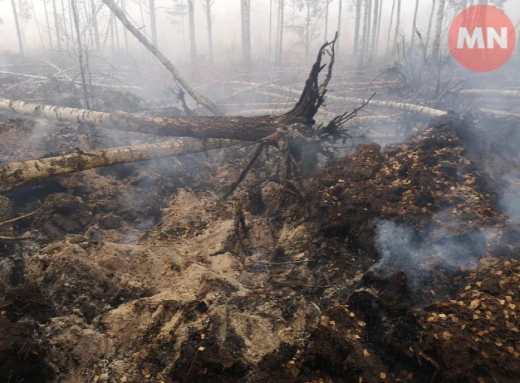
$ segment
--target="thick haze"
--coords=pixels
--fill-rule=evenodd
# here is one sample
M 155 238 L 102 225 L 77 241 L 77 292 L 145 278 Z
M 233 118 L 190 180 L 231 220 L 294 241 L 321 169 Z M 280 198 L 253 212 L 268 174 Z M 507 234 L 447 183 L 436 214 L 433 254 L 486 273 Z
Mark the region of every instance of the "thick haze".
M 216 0 L 212 9 L 213 15 L 214 41 L 215 59 L 220 60 L 239 59 L 241 54 L 240 13 L 240 0 Z M 175 61 L 187 58 L 189 54 L 188 39 L 188 18 L 184 16 L 185 41 L 182 33 L 181 18 L 170 16 L 166 10 L 173 9 L 175 4 L 180 4 L 182 0 L 156 0 L 156 6 L 158 33 L 158 44 L 161 50 Z M 251 0 L 251 40 L 253 57 L 265 56 L 268 50 L 269 26 L 269 0 Z M 48 46 L 47 30 L 42 0 L 22 0 L 29 4 L 34 3 L 36 17 L 30 10 L 30 19 L 23 21 L 23 31 L 25 36 L 26 50 L 30 52 L 41 48 L 37 25 L 39 25 L 44 43 Z M 0 51 L 7 50 L 17 52 L 18 46 L 12 9 L 11 0 L 0 0 L 0 16 L 3 20 L 0 30 Z M 197 51 L 199 55 L 207 55 L 208 45 L 205 15 L 201 0 L 195 0 L 195 6 Z M 341 45 L 350 44 L 353 39 L 354 12 L 351 0 L 343 0 L 342 35 Z M 416 0 L 402 0 L 402 8 L 400 32 L 409 39 Z M 379 52 L 384 52 L 392 4 L 392 0 L 383 0 L 383 19 L 381 29 L 382 42 Z M 431 8 L 432 0 L 421 0 L 418 18 L 418 28 L 425 35 Z M 287 28 L 284 40 L 284 51 L 303 51 L 303 44 L 296 34 Z M 286 1 L 286 27 L 292 24 L 303 24 L 304 14 L 294 10 L 290 1 Z M 520 1 L 510 0 L 506 4 L 505 9 L 516 26 L 520 20 Z M 329 21 L 329 39 L 337 28 L 338 0 L 330 2 Z M 141 13 L 136 1 L 127 0 L 127 11 L 137 26 L 142 27 Z M 324 41 L 324 11 L 318 21 L 313 20 L 320 35 L 312 41 L 311 51 L 315 51 L 317 46 Z M 109 10 L 103 5 L 99 18 L 101 35 L 105 38 L 109 17 Z M 150 23 L 148 9 L 148 0 L 142 0 L 147 36 L 150 36 Z M 274 47 L 276 41 L 277 1 L 273 2 L 273 27 L 272 42 Z M 442 27 L 446 29 L 453 17 L 453 13 L 448 12 Z M 140 44 L 129 34 L 130 47 L 136 49 Z M 48 0 L 49 19 L 53 25 L 52 2 Z M 123 46 L 123 27 L 119 23 L 118 28 L 121 45 Z M 101 0 L 96 0 L 96 5 L 101 6 Z M 15 0 L 20 9 L 20 0 Z M 61 0 L 57 0 L 57 4 L 61 5 Z M 81 10 L 82 2 L 78 1 Z

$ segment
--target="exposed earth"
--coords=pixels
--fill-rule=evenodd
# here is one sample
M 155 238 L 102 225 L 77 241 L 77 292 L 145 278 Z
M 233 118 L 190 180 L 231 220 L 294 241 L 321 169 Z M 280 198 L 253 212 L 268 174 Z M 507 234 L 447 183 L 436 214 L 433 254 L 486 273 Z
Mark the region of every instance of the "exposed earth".
M 250 147 L 234 148 L 178 158 L 123 165 L 41 180 L 9 190 L 4 188 L 0 197 L 0 222 L 36 211 L 34 216 L 0 227 L 0 236 L 31 234 L 32 240 L 0 242 L 0 382 L 380 382 L 520 382 L 520 224 L 509 202 L 518 187 L 520 133 L 519 120 L 469 115 L 442 117 L 417 127 L 404 143 L 383 148 L 374 143 L 359 146 L 353 154 L 326 163 L 298 185 L 300 194 L 287 189 L 275 174 L 277 155 L 259 160 L 231 199 L 221 199 L 248 161 Z M 118 146 L 146 139 L 129 133 L 106 136 L 91 128 L 25 120 L 7 120 L 0 124 L 0 163 L 96 147 Z

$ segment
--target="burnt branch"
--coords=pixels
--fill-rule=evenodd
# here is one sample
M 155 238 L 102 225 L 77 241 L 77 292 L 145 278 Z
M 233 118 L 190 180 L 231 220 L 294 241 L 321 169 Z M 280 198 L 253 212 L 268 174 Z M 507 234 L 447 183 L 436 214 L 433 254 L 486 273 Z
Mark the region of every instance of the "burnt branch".
M 299 100 L 293 109 L 284 116 L 301 119 L 309 121 L 313 121 L 314 117 L 321 106 L 324 103 L 328 85 L 332 77 L 332 73 L 335 57 L 335 44 L 339 36 L 337 31 L 334 38 L 331 42 L 327 42 L 322 45 L 318 53 L 317 58 L 306 81 L 304 89 Z M 327 65 L 322 65 L 322 58 L 327 52 L 330 57 L 327 74 L 322 84 L 319 84 L 319 75 L 321 72 Z M 330 52 L 326 49 L 330 46 Z

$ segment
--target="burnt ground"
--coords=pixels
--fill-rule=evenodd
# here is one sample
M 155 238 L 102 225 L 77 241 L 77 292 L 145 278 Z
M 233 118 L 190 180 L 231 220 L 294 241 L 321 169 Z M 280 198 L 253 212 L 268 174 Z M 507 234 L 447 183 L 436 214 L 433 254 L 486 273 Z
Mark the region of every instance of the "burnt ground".
M 0 243 L 0 382 L 9 382 L 461 382 L 518 382 L 520 374 L 520 262 L 520 227 L 510 203 L 519 167 L 519 121 L 469 115 L 453 115 L 435 120 L 401 144 L 382 149 L 378 144 L 364 144 L 347 157 L 326 163 L 301 184 L 302 197 L 282 188 L 275 174 L 277 155 L 260 160 L 230 201 L 220 198 L 242 170 L 252 147 L 112 167 L 47 179 L 3 191 L 0 197 L 0 221 L 39 210 L 35 216 L 0 228 L 1 235 L 31 233 L 32 240 Z M 0 163 L 150 140 L 145 136 L 111 133 L 86 127 L 25 120 L 7 120 L 0 125 Z

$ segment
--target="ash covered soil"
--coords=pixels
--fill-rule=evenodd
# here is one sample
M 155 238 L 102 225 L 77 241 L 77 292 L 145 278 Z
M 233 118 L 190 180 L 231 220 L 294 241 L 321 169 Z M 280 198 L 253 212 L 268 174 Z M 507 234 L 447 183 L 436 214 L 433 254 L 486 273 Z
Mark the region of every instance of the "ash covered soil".
M 519 120 L 452 115 L 432 121 L 403 143 L 382 149 L 378 144 L 360 145 L 354 153 L 326 164 L 301 183 L 301 194 L 286 189 L 274 171 L 278 157 L 262 158 L 230 200 L 220 198 L 243 170 L 251 147 L 101 169 L 47 179 L 3 191 L 0 197 L 0 222 L 38 210 L 35 216 L 0 227 L 0 236 L 30 234 L 32 240 L 0 242 L 0 382 L 520 382 L 520 226 L 511 203 L 518 200 L 520 126 Z M 0 124 L 0 163 L 149 140 L 136 135 L 107 135 L 88 127 L 67 125 L 49 126 L 26 120 L 9 120 Z

